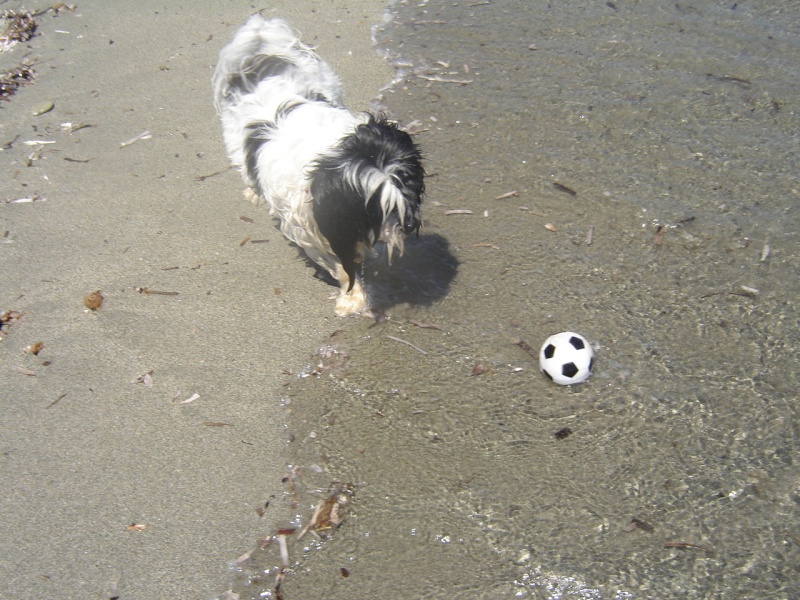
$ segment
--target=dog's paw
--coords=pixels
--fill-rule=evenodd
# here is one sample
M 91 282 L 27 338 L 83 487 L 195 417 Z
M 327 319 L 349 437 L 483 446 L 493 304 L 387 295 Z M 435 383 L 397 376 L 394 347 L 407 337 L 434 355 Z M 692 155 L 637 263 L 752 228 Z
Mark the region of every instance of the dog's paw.
M 368 300 L 360 282 L 356 282 L 353 288 L 350 292 L 341 291 L 337 298 L 334 311 L 339 316 L 344 317 L 354 315 L 360 315 L 369 316 L 372 314 L 370 310 Z
M 244 190 L 245 199 L 254 205 L 257 206 L 261 204 L 261 197 L 251 188 L 249 187 Z

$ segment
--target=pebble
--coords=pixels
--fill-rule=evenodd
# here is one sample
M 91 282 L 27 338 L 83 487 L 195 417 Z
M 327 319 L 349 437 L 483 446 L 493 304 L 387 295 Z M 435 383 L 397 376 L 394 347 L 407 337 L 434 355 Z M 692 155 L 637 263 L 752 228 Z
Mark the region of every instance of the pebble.
M 34 105 L 31 112 L 33 116 L 38 116 L 46 113 L 50 111 L 54 108 L 54 103 L 50 101 L 45 101 Z

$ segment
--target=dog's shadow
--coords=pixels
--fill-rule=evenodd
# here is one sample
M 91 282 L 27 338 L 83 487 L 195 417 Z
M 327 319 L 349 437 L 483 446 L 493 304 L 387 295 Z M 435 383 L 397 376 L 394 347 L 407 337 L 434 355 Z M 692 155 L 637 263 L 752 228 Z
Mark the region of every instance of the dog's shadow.
M 364 265 L 363 277 L 373 310 L 383 312 L 397 305 L 428 306 L 446 297 L 457 272 L 459 261 L 449 252 L 449 243 L 446 238 L 436 234 L 425 234 L 418 238 L 410 237 L 406 239 L 404 252 L 402 257 L 395 253 L 389 266 L 385 245 L 381 244 L 376 256 L 367 258 Z
M 379 314 L 393 307 L 404 304 L 412 306 L 428 306 L 444 298 L 449 292 L 450 286 L 456 275 L 459 263 L 449 250 L 449 243 L 446 238 L 436 234 L 425 234 L 418 238 L 410 237 L 405 240 L 404 252 L 402 257 L 395 251 L 391 266 L 388 262 L 385 244 L 379 244 L 376 248 L 375 256 L 367 256 L 362 274 L 372 310 Z M 299 248 L 297 249 L 311 267 L 315 268 L 315 276 L 338 289 L 338 284 L 330 275 L 305 256 Z

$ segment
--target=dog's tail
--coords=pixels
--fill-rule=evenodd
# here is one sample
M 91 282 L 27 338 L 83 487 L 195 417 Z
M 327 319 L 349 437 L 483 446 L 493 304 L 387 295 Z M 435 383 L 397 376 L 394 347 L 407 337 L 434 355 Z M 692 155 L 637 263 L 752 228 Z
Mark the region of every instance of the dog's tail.
M 260 83 L 270 80 L 279 85 L 271 93 L 279 92 L 285 101 L 293 96 L 314 101 L 323 101 L 335 106 L 340 106 L 341 84 L 329 66 L 316 55 L 312 49 L 302 43 L 286 22 L 280 19 L 267 20 L 256 13 L 240 28 L 231 42 L 222 49 L 213 77 L 214 101 L 218 112 L 222 113 L 226 108 L 236 104 L 244 94 L 255 93 Z

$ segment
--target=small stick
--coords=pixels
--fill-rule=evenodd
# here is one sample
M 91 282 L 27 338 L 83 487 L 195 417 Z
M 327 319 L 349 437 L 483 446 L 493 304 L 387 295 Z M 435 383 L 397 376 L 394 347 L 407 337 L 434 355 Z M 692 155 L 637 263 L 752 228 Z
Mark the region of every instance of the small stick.
M 706 546 L 692 543 L 688 542 L 672 541 L 668 541 L 663 544 L 663 547 L 668 548 L 688 548 L 702 550 L 709 553 L 713 553 L 715 551 L 710 546 Z
M 408 320 L 411 324 L 424 329 L 428 329 L 445 330 L 442 326 L 432 323 L 426 323 L 413 320 Z
M 292 502 L 291 504 L 292 508 L 296 508 L 300 505 L 297 497 L 295 479 L 299 472 L 299 467 L 295 466 L 288 471 L 284 479 L 284 482 L 288 483 L 289 491 L 292 498 Z
M 473 211 L 468 209 L 449 209 L 451 210 L 446 210 L 444 213 L 445 216 L 456 215 L 469 215 L 473 214 Z
M 538 217 L 545 218 L 548 216 L 541 212 L 531 210 L 529 207 L 525 206 L 520 206 L 517 208 L 521 211 L 529 212 L 529 213 Z
M 311 519 L 303 530 L 299 534 L 297 539 L 300 540 L 311 528 L 316 526 L 320 514 L 322 510 L 325 505 L 325 501 L 321 500 L 317 505 Z
M 590 226 L 587 231 L 586 240 L 586 244 L 588 245 L 592 245 L 593 239 L 594 226 Z
M 57 403 L 67 395 L 67 393 L 63 393 L 65 394 L 62 394 L 52 402 L 44 408 L 48 409 L 53 406 Z
M 185 400 L 182 401 L 178 404 L 187 404 L 192 402 L 196 400 L 201 396 L 195 392 L 194 394 Z
M 395 341 L 405 344 L 423 354 L 427 356 L 428 352 L 422 349 L 407 341 L 397 337 L 388 335 L 386 337 Z
M 528 354 L 537 359 L 539 358 L 539 353 L 533 348 L 523 340 L 517 340 L 513 343 L 518 346 L 528 353 Z
M 172 296 L 179 295 L 179 292 L 175 291 L 165 291 L 153 290 L 146 287 L 135 287 L 134 289 L 135 291 L 144 295 L 159 295 Z
M 557 182 L 552 182 L 553 186 L 558 190 L 568 194 L 573 197 L 577 195 L 576 191 L 562 184 Z
M 474 243 L 476 244 L 471 244 L 472 247 L 484 247 L 491 248 L 496 250 L 500 250 L 500 248 L 498 245 L 491 243 Z
M 208 178 L 216 176 L 227 172 L 236 167 L 232 165 L 228 167 L 219 171 L 217 171 L 207 175 L 202 175 L 196 176 L 196 180 L 201 182 Z
M 760 295 L 760 291 L 756 288 L 750 287 L 752 286 L 741 285 L 740 287 L 741 291 L 742 289 L 743 295 L 754 296 Z
M 760 262 L 766 262 L 769 257 L 771 250 L 771 248 L 769 244 L 764 244 L 762 251 L 762 253 L 760 258 Z
M 284 569 L 290 567 L 289 562 L 288 549 L 286 541 L 286 535 L 279 533 L 276 536 L 279 547 L 280 554 L 281 560 L 281 565 Z
M 451 83 L 460 84 L 464 85 L 473 83 L 473 80 L 448 79 L 437 76 L 430 76 L 418 74 L 417 77 L 428 81 L 446 83 Z
M 152 138 L 152 135 L 147 129 L 139 134 L 125 141 L 120 143 L 120 147 L 123 148 L 133 144 L 138 141 Z
M 514 191 L 507 192 L 496 197 L 495 196 L 495 200 L 499 200 L 508 198 L 513 197 L 518 197 L 520 193 L 516 190 L 512 190 Z

